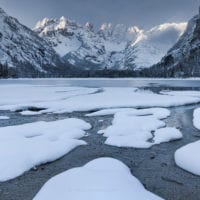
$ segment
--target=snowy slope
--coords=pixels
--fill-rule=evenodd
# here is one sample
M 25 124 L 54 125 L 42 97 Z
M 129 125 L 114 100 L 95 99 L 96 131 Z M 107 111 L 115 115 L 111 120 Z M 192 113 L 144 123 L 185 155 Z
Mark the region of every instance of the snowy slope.
M 167 52 L 172 46 L 172 45 L 176 43 L 179 38 L 183 33 L 185 29 L 187 24 L 185 23 L 178 23 L 180 24 L 172 23 L 166 23 L 161 25 L 154 27 L 148 31 L 143 34 L 142 38 L 139 42 L 135 44 L 137 55 L 135 62 L 135 63 L 137 67 L 141 67 L 143 68 L 151 66 L 154 64 L 159 62 L 160 60 Z
M 38 22 L 34 30 L 37 33 L 43 38 L 46 39 L 59 55 L 75 66 L 81 67 L 84 69 L 102 69 L 106 68 L 113 69 L 138 69 L 151 66 L 159 61 L 167 52 L 178 39 L 183 32 L 186 26 L 186 23 L 182 23 L 178 24 L 174 23 L 163 24 L 159 26 L 154 27 L 150 30 L 146 31 L 135 26 L 131 27 L 127 27 L 122 24 L 113 25 L 110 23 L 103 23 L 98 31 L 94 31 L 92 23 L 87 23 L 83 26 L 75 22 L 62 17 L 59 19 L 48 19 L 46 18 Z
M 18 20 L 8 15 L 0 8 L 0 64 L 5 65 L 9 67 L 14 67 L 22 65 L 31 66 L 36 70 L 43 71 L 43 65 L 50 65 L 55 66 L 59 58 L 54 51 L 46 41 L 41 38 L 31 30 L 19 23 Z

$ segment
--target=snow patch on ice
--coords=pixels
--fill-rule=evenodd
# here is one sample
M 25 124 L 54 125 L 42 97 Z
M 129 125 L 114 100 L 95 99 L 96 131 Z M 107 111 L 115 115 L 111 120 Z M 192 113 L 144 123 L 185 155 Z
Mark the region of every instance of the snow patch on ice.
M 170 114 L 169 110 L 162 108 L 138 109 L 125 108 L 127 109 L 114 109 L 102 110 L 89 114 L 89 116 L 97 116 L 114 114 L 114 118 L 111 126 L 103 130 L 98 131 L 98 134 L 103 134 L 107 139 L 105 143 L 106 144 L 121 147 L 148 148 L 154 145 L 182 138 L 182 133 L 178 129 L 174 128 L 165 128 L 165 123 L 161 120 L 168 117 Z M 151 143 L 150 140 L 154 140 Z
M 110 158 L 100 158 L 90 162 L 82 167 L 72 169 L 58 175 L 49 180 L 42 188 L 33 200 L 45 200 L 43 199 L 53 200 L 57 199 L 62 200 L 66 199 L 75 200 L 123 200 L 131 200 L 135 199 L 142 200 L 160 200 L 163 199 L 146 190 L 143 186 L 138 179 L 131 175 L 130 170 L 121 162 L 117 160 Z
M 162 128 L 155 131 L 153 141 L 154 139 L 154 144 L 160 144 L 166 142 L 168 142 L 180 139 L 183 137 L 181 132 L 178 129 L 174 128 L 169 127 L 165 128 Z

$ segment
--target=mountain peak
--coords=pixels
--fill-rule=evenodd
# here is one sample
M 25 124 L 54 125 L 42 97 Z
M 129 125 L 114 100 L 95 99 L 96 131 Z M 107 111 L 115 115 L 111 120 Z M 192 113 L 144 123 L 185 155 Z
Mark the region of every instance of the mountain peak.
M 85 25 L 86 29 L 90 31 L 93 31 L 94 27 L 94 26 L 91 22 L 87 22 Z
M 67 21 L 67 19 L 63 16 L 61 16 L 60 19 L 60 21 Z
M 33 28 L 35 29 L 39 29 L 44 27 L 48 25 L 50 21 L 53 22 L 54 20 L 53 19 L 45 18 L 43 19 L 42 20 L 37 22 L 35 27 Z

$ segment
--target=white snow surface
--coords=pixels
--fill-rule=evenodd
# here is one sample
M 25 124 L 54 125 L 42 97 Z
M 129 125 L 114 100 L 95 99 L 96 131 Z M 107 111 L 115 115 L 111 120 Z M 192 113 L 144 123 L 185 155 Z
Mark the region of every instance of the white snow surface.
M 85 136 L 85 131 L 91 128 L 90 124 L 87 123 L 82 120 L 73 118 L 64 119 L 64 120 L 49 122 L 43 122 L 43 121 L 20 125 L 14 126 L 4 127 L 0 127 L 0 182 L 6 181 L 14 178 L 20 175 L 29 170 L 35 166 L 56 160 L 66 154 L 74 148 L 80 145 L 85 145 L 86 143 L 78 138 Z
M 130 170 L 121 162 L 117 160 L 110 158 L 100 158 L 92 161 L 83 166 L 84 167 L 74 168 L 56 176 L 49 180 L 42 188 L 33 200 L 46 200 L 44 199 L 53 200 L 67 200 L 65 199 L 74 200 L 123 200 L 131 200 L 135 199 L 140 200 L 160 200 L 163 199 L 146 190 L 143 186 L 138 179 L 131 175 Z
M 20 113 L 21 115 L 30 116 L 35 115 L 39 115 L 43 112 L 41 111 L 36 112 L 27 110 L 25 111 L 21 111 Z
M 0 120 L 7 120 L 11 118 L 7 116 L 0 116 Z
M 175 152 L 175 161 L 178 166 L 187 171 L 196 175 L 199 175 L 200 177 L 200 158 L 198 153 L 200 152 L 200 140 L 193 143 L 187 144 L 187 145 L 182 147 Z
M 156 94 L 149 91 L 139 90 L 135 88 L 113 88 L 109 87 L 105 88 L 87 88 L 73 87 L 39 86 L 16 85 L 0 85 L 1 96 L 0 101 L 0 110 L 8 110 L 15 111 L 20 109 L 23 111 L 27 111 L 31 107 L 42 108 L 46 109 L 39 112 L 40 113 L 48 113 L 52 112 L 57 113 L 61 113 L 77 111 L 87 111 L 103 109 L 114 108 L 123 108 L 138 107 L 142 108 L 151 107 L 164 107 L 177 106 L 200 102 L 200 98 L 198 97 L 185 96 L 184 98 L 178 95 L 170 96 L 171 95 Z
M 100 130 L 98 133 L 103 135 L 108 138 L 105 142 L 105 144 L 121 147 L 147 148 L 148 148 L 154 145 L 175 140 L 182 138 L 182 133 L 178 129 L 174 128 L 165 128 L 165 123 L 160 120 L 166 118 L 171 114 L 168 110 L 163 108 L 137 109 L 131 109 L 108 109 L 108 111 L 104 110 L 98 112 L 92 113 L 88 116 L 99 116 L 104 115 L 115 114 L 113 120 L 112 125 L 104 130 Z

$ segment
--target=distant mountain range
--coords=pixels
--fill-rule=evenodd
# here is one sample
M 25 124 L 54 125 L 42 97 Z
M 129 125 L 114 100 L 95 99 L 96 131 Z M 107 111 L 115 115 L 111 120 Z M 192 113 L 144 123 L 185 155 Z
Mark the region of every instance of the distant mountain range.
M 23 25 L 16 19 L 10 16 L 0 9 L 0 76 L 32 77 L 43 76 L 78 76 L 81 74 L 84 76 L 89 76 L 91 71 L 95 71 L 97 73 L 101 71 L 105 72 L 110 71 L 110 73 L 115 72 L 115 77 L 120 72 L 129 72 L 129 75 L 140 76 L 160 76 L 164 77 L 175 76 L 200 76 L 200 48 L 200 19 L 199 15 L 194 17 L 187 26 L 187 23 L 167 23 L 154 27 L 149 30 L 142 30 L 135 26 L 131 27 L 127 27 L 121 24 L 115 25 L 108 23 L 104 23 L 97 31 L 93 29 L 93 24 L 88 22 L 84 26 L 63 17 L 56 19 L 44 19 L 38 22 L 32 30 Z
M 61 58 L 69 62 L 73 65 L 77 66 L 83 69 L 105 69 L 103 68 L 119 70 L 131 69 L 132 70 L 149 67 L 154 64 L 160 61 L 160 60 L 167 52 L 170 48 L 178 39 L 185 29 L 186 23 L 175 24 L 175 23 L 157 26 L 147 31 L 142 30 L 137 27 L 127 27 L 122 24 L 119 24 L 115 26 L 106 23 L 102 25 L 98 31 L 94 31 L 92 23 L 87 23 L 83 26 L 62 17 L 59 19 L 48 19 L 46 18 L 39 22 L 33 30 L 42 38 L 46 40 L 55 51 L 59 54 Z

